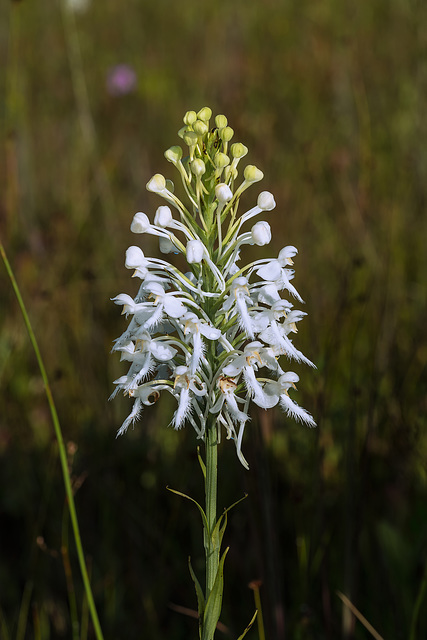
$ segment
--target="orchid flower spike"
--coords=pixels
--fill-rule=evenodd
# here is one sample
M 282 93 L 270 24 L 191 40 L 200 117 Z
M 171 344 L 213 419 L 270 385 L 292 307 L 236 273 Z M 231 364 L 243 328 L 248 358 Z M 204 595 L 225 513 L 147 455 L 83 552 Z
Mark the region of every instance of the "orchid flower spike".
M 309 426 L 315 426 L 314 418 L 291 397 L 299 376 L 281 365 L 281 358 L 314 366 L 295 346 L 291 338 L 306 313 L 293 308 L 292 300 L 303 301 L 291 281 L 294 277 L 293 264 L 298 249 L 291 245 L 286 246 L 273 258 L 262 258 L 248 264 L 241 264 L 241 255 L 247 246 L 264 247 L 272 241 L 271 225 L 264 219 L 245 224 L 261 214 L 268 218 L 277 204 L 269 191 L 258 192 L 255 205 L 245 213 L 237 214 L 242 193 L 263 179 L 263 172 L 254 165 L 246 165 L 239 180 L 240 161 L 249 151 L 241 142 L 230 143 L 234 133 L 225 116 L 217 115 L 212 129 L 212 110 L 205 106 L 201 111 L 187 111 L 179 136 L 188 149 L 173 145 L 164 154 L 180 176 L 186 198 L 181 201 L 174 194 L 173 183 L 157 173 L 147 182 L 147 189 L 164 199 L 152 216 L 139 211 L 132 219 L 131 230 L 141 241 L 141 246 L 133 245 L 126 250 L 125 266 L 140 283 L 135 297 L 122 293 L 112 299 L 129 321 L 126 331 L 116 340 L 113 348 L 129 366 L 128 373 L 115 380 L 116 388 L 112 396 L 121 391 L 133 400 L 133 407 L 117 433 L 122 435 L 140 416 L 143 408 L 155 404 L 164 390 L 172 395 L 178 405 L 170 421 L 175 430 L 191 423 L 198 438 L 204 438 L 207 424 L 217 423 L 218 438 L 223 427 L 227 437 L 235 442 L 238 459 L 248 468 L 242 452 L 243 436 L 248 423 L 251 403 L 265 410 L 279 405 L 286 415 Z M 144 241 L 148 234 L 157 236 L 162 257 L 147 257 Z

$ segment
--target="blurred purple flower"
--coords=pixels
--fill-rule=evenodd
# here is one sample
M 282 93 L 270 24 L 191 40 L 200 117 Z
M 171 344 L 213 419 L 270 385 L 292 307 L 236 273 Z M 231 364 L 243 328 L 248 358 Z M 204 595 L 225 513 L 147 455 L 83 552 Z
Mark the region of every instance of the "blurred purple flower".
M 106 84 L 108 93 L 111 95 L 118 96 L 125 95 L 131 92 L 135 89 L 137 81 L 137 75 L 133 68 L 126 64 L 119 64 L 112 67 L 108 72 Z

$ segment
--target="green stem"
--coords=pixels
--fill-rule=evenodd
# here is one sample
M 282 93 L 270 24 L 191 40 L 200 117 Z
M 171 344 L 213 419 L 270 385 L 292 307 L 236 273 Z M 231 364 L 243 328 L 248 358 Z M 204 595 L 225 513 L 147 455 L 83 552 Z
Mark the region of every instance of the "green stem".
M 217 498 L 217 427 L 216 422 L 213 418 L 207 425 L 205 438 L 206 452 L 205 508 L 208 529 L 204 533 L 206 561 L 206 592 L 205 596 L 207 600 L 212 589 L 218 571 L 220 547 L 212 537 L 212 533 L 216 524 Z
M 51 414 L 59 449 L 59 453 L 67 502 L 70 514 L 80 568 L 93 624 L 97 640 L 103 640 L 103 636 L 98 617 L 87 572 L 80 534 L 77 516 L 69 473 L 67 456 L 56 408 L 45 368 L 35 335 L 17 283 L 3 245 L 0 240 L 0 252 L 17 298 L 38 364 L 44 384 L 46 394 Z

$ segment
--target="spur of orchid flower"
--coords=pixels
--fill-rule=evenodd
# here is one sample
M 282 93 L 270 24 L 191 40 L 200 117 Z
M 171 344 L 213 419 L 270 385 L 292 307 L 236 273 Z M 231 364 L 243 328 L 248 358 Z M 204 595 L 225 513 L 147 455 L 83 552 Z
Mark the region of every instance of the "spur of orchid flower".
M 251 402 L 266 410 L 279 404 L 287 415 L 309 426 L 316 426 L 312 416 L 289 395 L 299 378 L 297 374 L 283 368 L 282 358 L 314 366 L 295 346 L 291 336 L 297 332 L 297 324 L 306 314 L 293 306 L 303 301 L 292 283 L 294 275 L 292 267 L 297 250 L 294 246 L 285 246 L 275 258 L 257 260 L 246 265 L 241 258 L 245 245 L 265 246 L 271 241 L 271 226 L 264 220 L 253 222 L 254 217 L 268 214 L 276 205 L 273 195 L 267 191 L 260 192 L 254 207 L 244 213 L 239 213 L 240 198 L 244 191 L 261 180 L 264 174 L 254 165 L 245 166 L 240 178 L 241 163 L 248 150 L 244 144 L 231 142 L 234 133 L 223 114 L 216 116 L 214 127 L 210 123 L 212 111 L 207 106 L 198 112 L 190 111 L 185 114 L 184 125 L 178 133 L 185 147 L 173 146 L 165 152 L 166 159 L 176 167 L 182 184 L 182 198 L 175 195 L 174 184 L 158 173 L 148 181 L 147 189 L 164 199 L 151 221 L 145 213 L 136 212 L 131 225 L 132 233 L 158 236 L 160 253 L 172 258 L 174 263 L 162 258 L 146 256 L 140 246 L 130 246 L 126 252 L 125 266 L 141 281 L 136 297 L 121 293 L 113 300 L 131 320 L 126 330 L 115 342 L 113 350 L 121 352 L 121 359 L 131 363 L 128 372 L 115 381 L 115 393 L 122 391 L 133 399 L 133 408 L 117 433 L 122 434 L 138 419 L 144 406 L 154 405 L 163 391 L 171 394 L 178 403 L 171 423 L 178 430 L 188 422 L 194 427 L 198 438 L 203 438 L 209 420 L 224 428 L 227 436 L 235 441 L 239 460 L 248 467 L 241 449 L 244 430 L 249 420 L 249 407 Z

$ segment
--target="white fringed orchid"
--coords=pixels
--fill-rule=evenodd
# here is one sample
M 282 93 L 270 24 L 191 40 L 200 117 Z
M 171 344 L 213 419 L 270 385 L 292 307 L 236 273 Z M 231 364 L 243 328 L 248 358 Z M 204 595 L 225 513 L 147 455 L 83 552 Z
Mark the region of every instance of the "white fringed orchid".
M 162 391 L 167 391 L 178 401 L 172 424 L 178 430 L 188 421 L 193 425 L 199 438 L 204 438 L 206 423 L 214 417 L 218 425 L 224 426 L 228 437 L 235 441 L 239 460 L 248 467 L 240 449 L 245 426 L 249 420 L 250 401 L 265 409 L 280 405 L 287 415 L 309 426 L 315 426 L 312 416 L 292 399 L 288 393 L 299 379 L 296 373 L 284 370 L 279 362 L 281 356 L 314 366 L 294 345 L 288 334 L 297 333 L 297 323 L 307 314 L 294 308 L 291 301 L 280 296 L 283 291 L 302 303 L 301 297 L 291 282 L 295 274 L 291 268 L 297 249 L 290 245 L 282 249 L 277 258 L 261 259 L 247 265 L 241 264 L 241 252 L 249 245 L 262 247 L 272 241 L 269 222 L 262 220 L 247 225 L 248 221 L 273 209 L 276 204 L 271 193 L 264 191 L 259 194 L 256 206 L 240 215 L 238 211 L 240 196 L 248 188 L 263 178 L 263 173 L 253 165 L 245 166 L 240 182 L 238 164 L 248 151 L 241 143 L 229 145 L 233 132 L 224 116 L 216 116 L 214 128 L 209 123 L 212 113 L 207 106 L 198 113 L 188 111 L 179 134 L 188 148 L 187 157 L 180 146 L 173 146 L 164 155 L 178 170 L 187 204 L 174 193 L 173 184 L 158 173 L 148 182 L 147 189 L 164 199 L 165 203 L 157 208 L 152 223 L 144 212 L 135 213 L 131 226 L 132 233 L 158 236 L 160 252 L 175 255 L 175 264 L 159 258 L 148 258 L 138 246 L 127 249 L 125 266 L 142 282 L 135 298 L 123 293 L 113 299 L 131 319 L 128 327 L 112 348 L 131 364 L 128 373 L 115 381 L 116 391 L 121 390 L 135 400 L 131 412 L 118 432 L 122 434 L 138 418 L 144 405 L 149 406 L 157 401 Z

